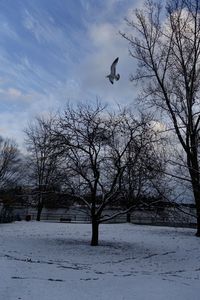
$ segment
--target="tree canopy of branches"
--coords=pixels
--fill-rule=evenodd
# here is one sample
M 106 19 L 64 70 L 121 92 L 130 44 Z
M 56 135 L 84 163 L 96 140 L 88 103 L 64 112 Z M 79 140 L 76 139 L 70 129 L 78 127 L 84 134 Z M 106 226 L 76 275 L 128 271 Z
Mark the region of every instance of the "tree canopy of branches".
M 148 185 L 148 174 L 152 173 L 147 168 L 152 165 L 153 157 L 150 153 L 152 139 L 152 135 L 147 134 L 150 130 L 148 123 L 148 118 L 143 117 L 139 120 L 135 119 L 131 113 L 123 111 L 117 114 L 110 114 L 97 102 L 96 106 L 82 105 L 75 108 L 68 106 L 65 112 L 64 116 L 60 116 L 53 131 L 54 141 L 61 153 L 66 157 L 64 166 L 65 170 L 66 178 L 65 184 L 74 196 L 81 200 L 87 208 L 92 221 L 92 234 L 91 245 L 98 245 L 99 224 L 115 217 L 120 214 L 128 212 L 133 207 Z M 129 199 L 134 197 L 135 201 L 130 203 L 117 213 L 109 216 L 104 213 L 105 209 L 113 204 L 117 205 L 122 199 L 127 200 L 125 196 L 128 183 L 132 196 L 129 192 Z M 129 174 L 129 182 L 126 181 L 127 174 Z
M 20 158 L 20 154 L 18 149 L 17 146 L 14 141 L 0 137 L 0 188 L 3 189 L 7 188 L 16 184 L 21 177 L 21 170 L 20 163 L 21 159 Z
M 161 109 L 172 122 L 177 137 L 186 155 L 186 160 L 197 210 L 197 231 L 196 235 L 200 237 L 200 191 L 199 146 L 200 114 L 200 24 L 199 20 L 200 16 L 200 0 L 169 0 L 165 8 L 163 8 L 159 2 L 147 1 L 144 8 L 140 10 L 136 10 L 133 20 L 127 20 L 127 23 L 134 33 L 121 34 L 130 43 L 130 55 L 137 60 L 139 68 L 135 75 L 130 79 L 137 80 L 143 83 L 143 95 L 147 101 Z M 164 9 L 166 14 L 164 18 Z
M 142 126 L 137 128 L 137 135 L 131 141 L 126 152 L 125 161 L 126 159 L 126 167 L 122 181 L 121 191 L 126 199 L 125 206 L 126 204 L 127 208 L 137 204 L 142 204 L 142 199 L 143 195 L 145 198 L 152 197 L 158 198 L 163 196 L 166 192 L 164 191 L 163 184 L 164 181 L 167 188 L 165 177 L 162 173 L 165 169 L 165 161 L 163 153 L 164 140 L 157 135 L 153 125 L 149 122 L 150 120 L 150 116 L 141 115 L 140 124 Z M 127 214 L 127 221 L 130 221 L 130 216 L 131 215 Z
M 27 149 L 29 154 L 27 164 L 28 162 L 28 166 L 29 174 L 31 181 L 38 192 L 38 207 L 37 220 L 40 221 L 41 214 L 44 204 L 44 199 L 43 194 L 55 187 L 59 180 L 59 174 L 60 158 L 52 144 L 51 129 L 52 125 L 53 127 L 54 118 L 50 116 L 46 119 L 42 118 L 36 118 L 34 122 L 25 130 L 26 136 L 26 141 Z

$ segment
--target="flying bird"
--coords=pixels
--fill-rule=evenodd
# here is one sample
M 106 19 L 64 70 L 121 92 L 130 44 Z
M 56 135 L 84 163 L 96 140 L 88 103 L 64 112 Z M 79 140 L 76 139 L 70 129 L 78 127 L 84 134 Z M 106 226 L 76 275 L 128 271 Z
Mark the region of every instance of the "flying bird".
M 117 82 L 120 78 L 120 74 L 116 74 L 116 66 L 118 62 L 119 58 L 118 56 L 113 62 L 111 66 L 111 70 L 110 74 L 105 77 L 110 79 L 108 80 L 112 83 L 110 84 L 113 84 L 115 79 Z

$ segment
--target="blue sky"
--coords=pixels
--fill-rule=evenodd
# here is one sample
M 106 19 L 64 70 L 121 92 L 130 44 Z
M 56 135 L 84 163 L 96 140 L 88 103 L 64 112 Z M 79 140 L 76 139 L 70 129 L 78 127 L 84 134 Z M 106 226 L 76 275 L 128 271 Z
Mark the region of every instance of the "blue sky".
M 141 1 L 127 0 L 0 0 L 0 131 L 0 135 L 16 139 L 21 147 L 23 143 L 23 130 L 29 121 L 37 115 L 64 108 L 66 102 L 93 101 L 98 97 L 101 101 L 110 105 L 123 104 L 128 104 L 134 101 L 135 96 L 133 84 L 129 80 L 130 73 L 134 72 L 135 64 L 128 54 L 128 45 L 119 34 L 119 30 L 125 30 L 126 26 L 124 17 L 129 16 L 135 7 L 141 6 Z M 110 64 L 119 55 L 118 71 L 121 75 L 121 80 L 112 86 L 105 77 L 109 72 Z

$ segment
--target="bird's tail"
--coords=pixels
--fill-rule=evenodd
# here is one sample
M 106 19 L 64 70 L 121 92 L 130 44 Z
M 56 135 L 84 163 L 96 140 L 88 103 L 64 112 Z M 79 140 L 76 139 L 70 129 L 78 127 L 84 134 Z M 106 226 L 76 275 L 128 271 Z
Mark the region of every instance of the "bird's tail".
M 117 82 L 120 78 L 120 74 L 117 74 L 116 77 Z

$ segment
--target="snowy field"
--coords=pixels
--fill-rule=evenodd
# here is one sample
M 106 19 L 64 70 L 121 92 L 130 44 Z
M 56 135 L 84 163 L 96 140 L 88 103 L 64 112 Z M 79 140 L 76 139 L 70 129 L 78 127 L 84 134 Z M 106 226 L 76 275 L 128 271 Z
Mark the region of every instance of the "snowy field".
M 107 300 L 174 300 L 200 300 L 200 239 L 194 238 L 194 229 L 181 229 L 123 224 L 100 225 L 100 247 L 90 247 L 91 226 L 87 224 L 72 224 L 37 222 L 17 222 L 12 224 L 0 224 L 0 300 L 79 300 L 94 300 L 98 299 Z

